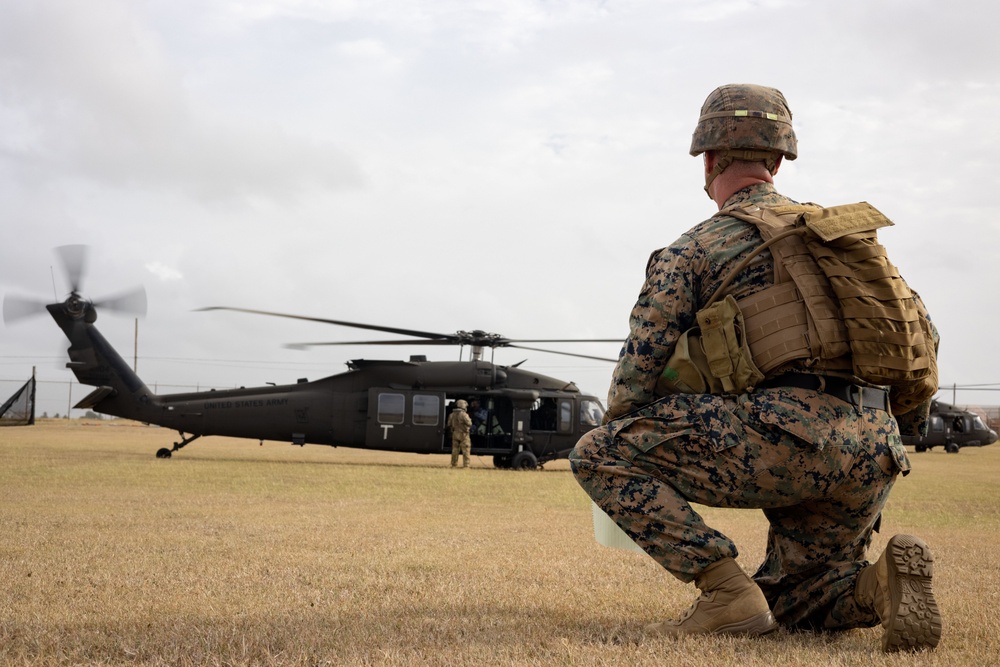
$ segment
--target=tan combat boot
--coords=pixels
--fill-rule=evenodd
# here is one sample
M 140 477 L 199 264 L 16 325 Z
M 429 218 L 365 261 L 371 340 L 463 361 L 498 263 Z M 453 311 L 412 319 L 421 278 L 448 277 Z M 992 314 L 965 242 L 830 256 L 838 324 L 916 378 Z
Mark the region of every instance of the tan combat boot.
M 883 650 L 889 652 L 904 650 L 914 651 L 936 647 L 940 639 L 942 628 L 942 620 L 931 586 L 933 558 L 928 547 L 920 538 L 909 535 L 897 535 L 889 539 L 885 550 L 876 563 L 862 570 L 856 581 L 854 595 L 859 605 L 876 612 L 885 630 L 882 638 Z
M 702 591 L 701 595 L 680 619 L 650 625 L 645 628 L 647 633 L 674 637 L 692 634 L 720 634 L 758 636 L 774 631 L 778 626 L 763 594 L 759 588 L 731 557 L 715 562 L 695 578 L 696 586 Z

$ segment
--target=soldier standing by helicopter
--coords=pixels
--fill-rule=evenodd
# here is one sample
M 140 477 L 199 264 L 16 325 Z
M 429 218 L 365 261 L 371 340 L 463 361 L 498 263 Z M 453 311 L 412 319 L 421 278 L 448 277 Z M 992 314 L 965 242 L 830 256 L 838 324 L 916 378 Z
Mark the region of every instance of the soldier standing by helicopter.
M 463 399 L 459 399 L 449 416 L 448 425 L 451 432 L 452 443 L 451 460 L 451 467 L 457 467 L 459 455 L 463 456 L 464 468 L 468 468 L 470 464 L 471 441 L 470 434 L 472 421 L 467 412 L 468 403 Z
M 630 316 L 630 329 L 613 376 L 604 425 L 583 436 L 570 456 L 573 472 L 586 492 L 643 550 L 680 581 L 694 582 L 703 593 L 681 618 L 649 625 L 646 632 L 659 635 L 720 634 L 764 635 L 779 627 L 832 631 L 883 624 L 883 650 L 934 648 L 940 639 L 941 617 L 931 587 L 933 557 L 924 541 L 911 535 L 895 535 L 874 565 L 863 560 L 896 477 L 910 469 L 899 431 L 921 431 L 937 384 L 936 333 L 918 296 L 902 281 L 876 241 L 875 229 L 892 223 L 866 203 L 830 208 L 799 204 L 777 193 L 772 182 L 783 159 L 795 160 L 798 149 L 787 102 L 779 90 L 753 85 L 725 85 L 710 93 L 693 134 L 691 155 L 704 155 L 705 190 L 721 211 L 649 258 L 645 283 Z M 691 505 L 762 509 L 770 524 L 766 558 L 752 579 L 736 564 L 737 547 L 728 537 L 707 525 Z

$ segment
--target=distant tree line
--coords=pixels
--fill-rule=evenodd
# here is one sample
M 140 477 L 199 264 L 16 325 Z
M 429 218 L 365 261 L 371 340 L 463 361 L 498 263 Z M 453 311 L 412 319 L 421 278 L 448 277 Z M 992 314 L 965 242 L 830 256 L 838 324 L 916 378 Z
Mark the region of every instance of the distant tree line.
M 80 417 L 77 419 L 102 420 L 114 418 L 88 410 Z M 41 416 L 42 419 L 46 419 L 50 418 L 49 416 L 47 412 L 43 412 Z M 51 418 L 56 419 L 64 418 L 58 413 L 55 413 Z M 66 419 L 70 418 L 67 414 Z

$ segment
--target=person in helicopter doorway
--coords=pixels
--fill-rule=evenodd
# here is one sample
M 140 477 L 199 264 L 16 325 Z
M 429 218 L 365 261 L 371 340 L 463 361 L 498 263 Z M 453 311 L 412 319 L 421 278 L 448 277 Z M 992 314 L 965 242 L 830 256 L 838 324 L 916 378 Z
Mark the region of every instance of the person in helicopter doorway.
M 614 371 L 603 425 L 584 435 L 569 456 L 574 475 L 588 495 L 653 559 L 681 582 L 694 582 L 702 593 L 682 617 L 647 625 L 647 634 L 673 637 L 703 634 L 763 635 L 779 628 L 830 631 L 883 625 L 883 651 L 933 649 L 941 638 L 942 620 L 932 589 L 932 554 L 924 541 L 912 535 L 893 535 L 875 564 L 864 559 L 895 480 L 910 468 L 900 435 L 925 433 L 931 398 L 937 390 L 937 334 L 918 295 L 909 289 L 876 241 L 875 229 L 892 223 L 867 203 L 835 207 L 802 205 L 776 192 L 773 182 L 783 159 L 795 160 L 798 150 L 787 103 L 780 90 L 736 83 L 715 89 L 704 103 L 693 136 L 690 155 L 702 155 L 706 190 L 720 211 L 648 258 L 646 279 L 630 317 L 630 330 Z M 762 510 L 769 523 L 766 557 L 752 578 L 737 564 L 737 544 L 704 521 L 692 505 Z
M 486 423 L 488 416 L 488 412 L 486 408 L 482 406 L 478 399 L 473 398 L 470 402 L 469 409 L 470 417 L 472 421 L 472 434 L 485 435 L 487 430 Z
M 470 465 L 471 442 L 470 431 L 473 422 L 467 412 L 468 403 L 463 399 L 458 399 L 448 419 L 448 427 L 451 432 L 452 443 L 451 458 L 451 467 L 457 467 L 460 453 L 463 458 L 464 463 L 463 467 L 467 469 Z

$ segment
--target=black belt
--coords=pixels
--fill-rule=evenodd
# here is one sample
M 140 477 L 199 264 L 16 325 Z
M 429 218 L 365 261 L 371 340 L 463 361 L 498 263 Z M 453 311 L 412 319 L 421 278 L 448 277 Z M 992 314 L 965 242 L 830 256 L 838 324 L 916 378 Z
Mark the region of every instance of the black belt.
M 770 388 L 787 387 L 807 389 L 824 393 L 856 406 L 889 411 L 888 392 L 884 389 L 860 386 L 842 378 L 802 373 L 786 373 L 766 380 L 758 386 L 762 388 Z

